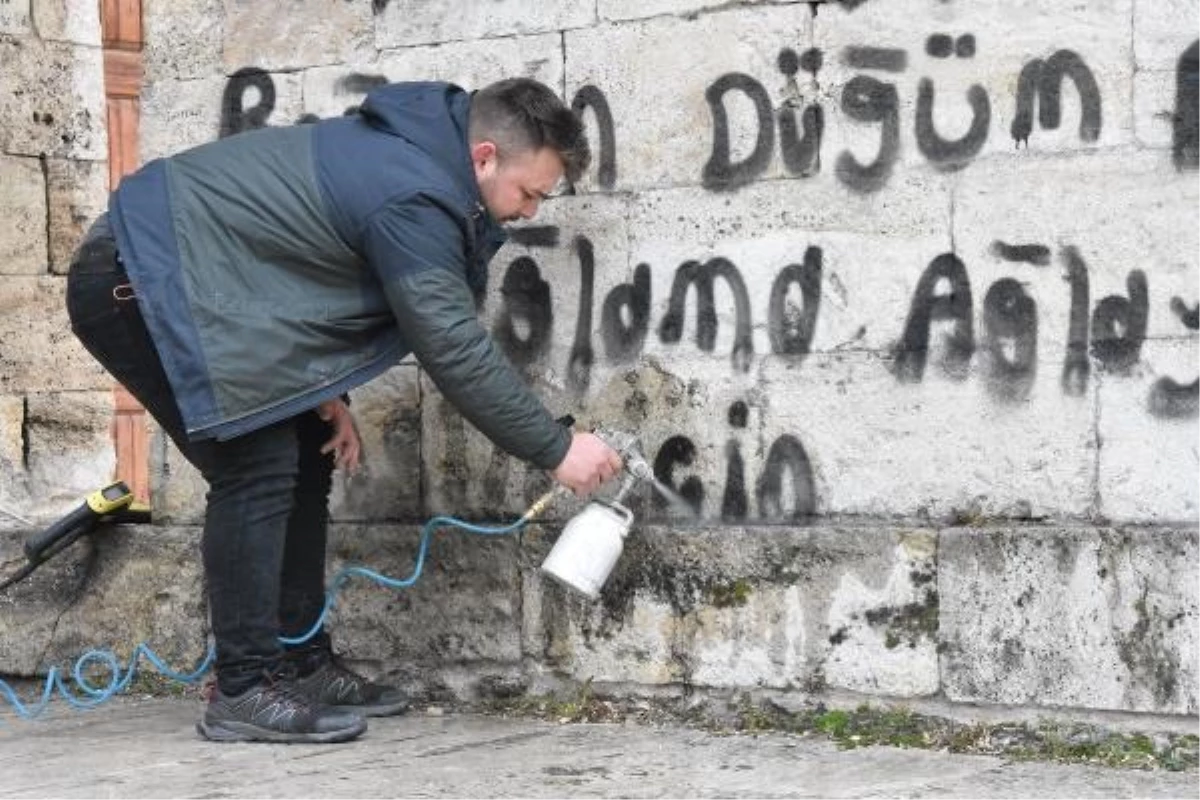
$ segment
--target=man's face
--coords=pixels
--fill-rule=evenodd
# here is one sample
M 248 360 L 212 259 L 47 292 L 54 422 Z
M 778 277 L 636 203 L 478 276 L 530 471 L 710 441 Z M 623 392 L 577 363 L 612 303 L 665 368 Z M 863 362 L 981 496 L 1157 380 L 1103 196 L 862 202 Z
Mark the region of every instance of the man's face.
M 550 148 L 514 152 L 499 156 L 493 142 L 483 141 L 472 146 L 472 157 L 477 182 L 484 205 L 493 218 L 500 223 L 508 223 L 522 218 L 529 219 L 534 217 L 540 204 L 557 186 L 563 175 L 563 165 L 557 153 Z

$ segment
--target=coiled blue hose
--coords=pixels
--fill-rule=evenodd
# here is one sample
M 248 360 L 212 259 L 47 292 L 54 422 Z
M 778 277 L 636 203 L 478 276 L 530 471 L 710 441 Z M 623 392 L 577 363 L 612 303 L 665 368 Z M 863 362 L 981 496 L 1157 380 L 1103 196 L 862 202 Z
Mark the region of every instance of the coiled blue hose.
M 49 668 L 39 701 L 27 706 L 6 682 L 0 679 L 0 695 L 10 703 L 18 716 L 27 719 L 35 718 L 43 712 L 56 691 L 71 706 L 78 709 L 94 708 L 126 689 L 132 680 L 143 657 L 162 675 L 171 680 L 187 684 L 197 683 L 208 671 L 215 660 L 215 651 L 211 646 L 200 665 L 190 673 L 177 672 L 168 667 L 144 641 L 135 647 L 125 668 L 111 650 L 96 649 L 89 651 L 78 658 L 71 672 L 78 692 L 70 687 L 57 666 Z M 279 637 L 281 642 L 288 645 L 301 644 L 316 635 L 332 610 L 337 595 L 352 576 L 362 576 L 391 589 L 403 589 L 413 586 L 421 576 L 431 536 L 441 526 L 455 527 L 477 535 L 497 536 L 510 534 L 522 528 L 531 518 L 529 513 L 511 524 L 503 526 L 481 526 L 446 516 L 436 516 L 427 521 L 422 530 L 413 573 L 405 579 L 392 578 L 366 568 L 357 566 L 344 567 L 330 581 L 322 611 L 309 631 L 296 638 Z M 100 686 L 95 684 L 83 673 L 97 663 L 106 667 L 108 674 L 107 684 Z

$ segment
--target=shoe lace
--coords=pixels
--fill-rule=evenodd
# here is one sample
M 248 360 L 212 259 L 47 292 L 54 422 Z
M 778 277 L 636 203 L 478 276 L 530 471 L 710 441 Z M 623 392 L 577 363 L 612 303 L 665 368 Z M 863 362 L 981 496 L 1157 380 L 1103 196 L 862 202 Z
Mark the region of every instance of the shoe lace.
M 297 686 L 298 671 L 295 666 L 284 663 L 273 669 L 264 670 L 265 688 L 274 697 L 285 703 L 305 709 L 312 707 L 312 702 Z

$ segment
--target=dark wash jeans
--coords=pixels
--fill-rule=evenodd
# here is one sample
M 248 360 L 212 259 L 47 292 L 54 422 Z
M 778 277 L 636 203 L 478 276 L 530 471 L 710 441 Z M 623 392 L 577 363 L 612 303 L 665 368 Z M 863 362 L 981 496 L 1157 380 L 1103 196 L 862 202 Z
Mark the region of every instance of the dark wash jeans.
M 209 484 L 201 548 L 215 648 L 218 685 L 224 694 L 240 694 L 277 666 L 284 652 L 279 636 L 293 638 L 307 632 L 323 608 L 329 496 L 334 456 L 318 452 L 331 433 L 314 411 L 226 441 L 189 441 L 168 380 L 132 293 L 104 216 L 87 234 L 69 269 L 67 305 L 73 331 L 87 349 L 149 412 Z M 328 635 L 322 630 L 298 650 L 329 647 Z

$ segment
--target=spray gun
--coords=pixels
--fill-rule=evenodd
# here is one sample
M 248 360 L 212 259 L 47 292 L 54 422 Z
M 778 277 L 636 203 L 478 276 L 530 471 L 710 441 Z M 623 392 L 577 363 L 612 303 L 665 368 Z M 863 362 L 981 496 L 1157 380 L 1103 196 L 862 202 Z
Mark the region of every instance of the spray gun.
M 0 582 L 0 591 L 24 579 L 46 561 L 61 552 L 83 536 L 93 533 L 103 523 L 133 523 L 150 521 L 150 506 L 135 501 L 133 493 L 124 481 L 116 481 L 89 494 L 78 506 L 46 528 L 29 536 L 23 544 L 27 564 L 15 574 Z M 7 515 L 30 526 L 31 522 L 6 510 Z
M 624 475 L 620 487 L 613 498 L 619 503 L 639 480 L 654 482 L 655 478 L 652 469 L 642 454 L 640 440 L 633 434 L 600 426 L 591 431 L 621 456 L 624 466 Z M 570 490 L 561 485 L 556 485 L 541 496 L 527 508 L 520 520 L 527 523 L 540 516 L 558 497 L 567 495 Z M 574 417 L 567 416 L 559 419 L 560 424 L 569 426 L 574 424 Z
M 654 481 L 653 471 L 642 454 L 639 439 L 631 433 L 600 427 L 594 430 L 594 434 L 619 453 L 624 463 L 624 475 L 620 486 L 612 498 L 593 498 L 584 509 L 569 520 L 551 551 L 541 566 L 541 571 L 565 586 L 595 600 L 623 551 L 623 542 L 634 521 L 633 513 L 620 502 L 639 481 Z M 547 506 L 557 492 L 553 490 L 532 506 L 531 510 L 544 500 Z
M 628 432 L 598 426 L 593 432 L 620 455 L 624 464 L 624 474 L 621 485 L 613 498 L 617 502 L 621 501 L 636 484 L 641 481 L 654 482 L 655 478 L 652 469 L 643 455 L 640 441 L 636 435 Z

